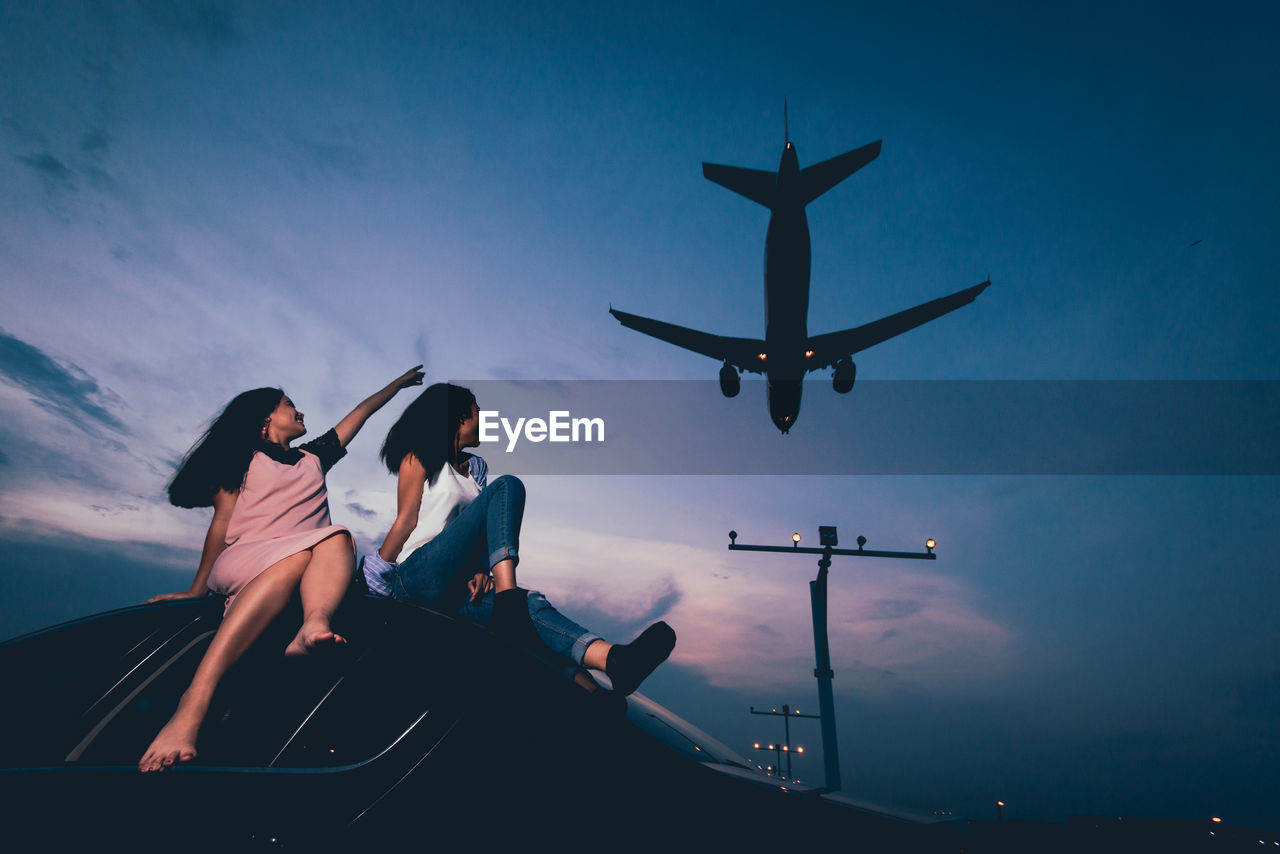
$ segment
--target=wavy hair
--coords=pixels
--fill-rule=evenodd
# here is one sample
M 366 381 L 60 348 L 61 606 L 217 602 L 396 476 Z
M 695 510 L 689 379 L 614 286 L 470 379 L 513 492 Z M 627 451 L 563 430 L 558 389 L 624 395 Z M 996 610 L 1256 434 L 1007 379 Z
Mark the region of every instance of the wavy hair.
M 456 454 L 455 442 L 459 427 L 471 414 L 472 407 L 476 402 L 474 394 L 466 388 L 446 383 L 437 383 L 428 387 L 407 407 L 388 433 L 379 455 L 391 473 L 397 473 L 406 455 L 413 452 L 431 476 Z
M 266 387 L 243 392 L 234 398 L 187 453 L 167 488 L 170 502 L 176 506 L 188 508 L 212 506 L 214 493 L 219 489 L 233 491 L 242 487 L 253 453 L 264 446 L 261 433 L 263 424 L 284 397 L 282 389 Z

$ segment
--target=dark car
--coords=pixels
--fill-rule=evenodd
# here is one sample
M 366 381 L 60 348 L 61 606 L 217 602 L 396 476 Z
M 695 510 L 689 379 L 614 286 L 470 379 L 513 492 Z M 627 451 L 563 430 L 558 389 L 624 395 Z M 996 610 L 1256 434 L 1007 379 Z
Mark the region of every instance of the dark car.
M 281 655 L 301 616 L 296 610 L 283 615 L 224 678 L 201 732 L 197 760 L 159 774 L 140 774 L 135 763 L 177 704 L 221 619 L 222 601 L 212 597 L 117 611 L 80 620 L 0 644 L 4 699 L 0 714 L 0 817 L 5 838 L 46 850 L 102 841 L 165 849 L 424 844 L 522 844 L 537 848 L 577 838 L 675 847 L 794 840 L 797 831 L 842 839 L 864 851 L 936 846 L 941 837 L 898 817 L 837 804 L 759 773 L 745 760 L 653 702 L 635 694 L 628 705 L 608 692 L 587 693 L 558 667 L 496 638 L 479 627 L 413 605 L 368 597 L 351 597 L 334 622 L 351 643 L 328 654 L 298 659 Z

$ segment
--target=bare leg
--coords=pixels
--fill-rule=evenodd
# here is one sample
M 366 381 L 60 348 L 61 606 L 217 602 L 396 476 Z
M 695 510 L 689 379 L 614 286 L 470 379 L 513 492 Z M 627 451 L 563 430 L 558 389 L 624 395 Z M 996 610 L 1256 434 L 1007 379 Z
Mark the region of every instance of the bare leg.
M 138 763 L 142 772 L 156 771 L 196 757 L 196 736 L 209 707 L 215 688 L 224 674 L 289 602 L 312 556 L 310 551 L 304 551 L 279 561 L 260 574 L 241 590 L 224 617 L 188 688 L 184 693 L 173 716 L 157 735 Z
M 494 579 L 494 592 L 497 593 L 516 588 L 515 563 L 510 557 L 500 561 L 491 568 Z
M 608 653 L 614 645 L 602 639 L 595 639 L 587 648 L 584 654 L 582 663 L 584 667 L 597 670 L 604 671 L 606 667 Z
M 311 559 L 302 575 L 299 587 L 303 609 L 303 623 L 296 636 L 285 649 L 285 654 L 292 656 L 306 655 L 319 644 L 346 643 L 345 639 L 331 631 L 330 622 L 332 615 L 342 600 L 354 571 L 354 551 L 349 536 L 339 533 L 322 541 L 311 549 Z

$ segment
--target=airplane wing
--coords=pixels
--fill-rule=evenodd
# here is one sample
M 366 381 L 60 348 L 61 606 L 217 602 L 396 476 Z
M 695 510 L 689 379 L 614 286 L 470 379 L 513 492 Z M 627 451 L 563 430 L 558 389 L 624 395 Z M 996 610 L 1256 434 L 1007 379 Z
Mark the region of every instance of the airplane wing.
M 703 167 L 704 177 L 765 206 L 772 208 L 776 192 L 777 180 L 776 173 L 746 168 L 713 164 L 704 162 Z
M 803 201 L 806 205 L 850 175 L 876 158 L 881 151 L 881 140 L 869 144 L 805 168 L 801 170 L 800 176 Z
M 875 345 L 957 309 L 974 301 L 978 295 L 990 285 L 990 279 L 980 284 L 877 320 L 856 328 L 810 337 L 807 348 L 814 351 L 814 355 L 807 365 L 809 371 L 827 367 L 839 359 Z
M 757 339 L 739 338 L 714 335 L 665 322 L 626 313 L 611 308 L 609 312 L 625 326 L 669 343 L 718 360 L 727 362 L 741 370 L 756 373 L 763 373 L 763 364 L 758 354 L 764 351 L 764 341 Z

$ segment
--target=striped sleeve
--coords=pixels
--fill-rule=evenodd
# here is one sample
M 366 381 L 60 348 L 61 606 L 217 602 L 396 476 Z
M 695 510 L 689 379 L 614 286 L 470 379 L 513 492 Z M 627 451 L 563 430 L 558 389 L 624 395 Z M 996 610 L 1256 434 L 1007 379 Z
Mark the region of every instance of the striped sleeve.
M 487 465 L 481 456 L 471 455 L 469 460 L 470 472 L 478 487 L 482 490 L 487 486 Z

